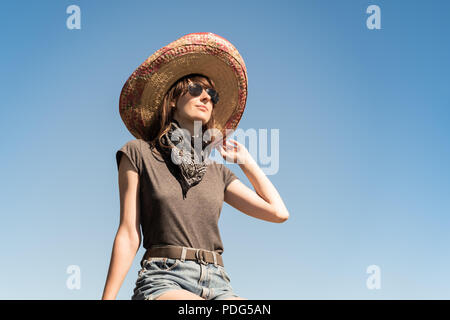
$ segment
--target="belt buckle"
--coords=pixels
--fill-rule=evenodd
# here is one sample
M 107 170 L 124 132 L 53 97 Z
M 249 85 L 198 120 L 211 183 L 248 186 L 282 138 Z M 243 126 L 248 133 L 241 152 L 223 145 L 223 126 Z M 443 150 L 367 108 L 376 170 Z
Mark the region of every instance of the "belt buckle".
M 198 261 L 202 264 L 207 265 L 208 263 L 204 260 L 205 258 L 205 251 L 201 249 L 197 249 L 195 253 L 195 256 L 197 260 Z M 202 254 L 199 253 L 201 252 Z

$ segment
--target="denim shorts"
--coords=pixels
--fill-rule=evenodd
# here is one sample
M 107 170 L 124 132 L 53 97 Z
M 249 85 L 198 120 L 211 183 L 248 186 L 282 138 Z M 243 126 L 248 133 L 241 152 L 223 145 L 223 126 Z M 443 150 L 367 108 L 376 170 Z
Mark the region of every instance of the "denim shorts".
M 195 294 L 207 300 L 219 300 L 232 297 L 239 297 L 234 293 L 230 283 L 230 278 L 223 267 L 219 265 L 215 266 L 213 263 L 207 264 L 202 264 L 194 260 L 184 260 L 178 259 L 153 257 L 142 261 L 142 268 L 138 273 L 138 278 L 135 284 L 134 293 L 131 300 L 154 300 L 167 291 L 177 289 L 183 289 Z

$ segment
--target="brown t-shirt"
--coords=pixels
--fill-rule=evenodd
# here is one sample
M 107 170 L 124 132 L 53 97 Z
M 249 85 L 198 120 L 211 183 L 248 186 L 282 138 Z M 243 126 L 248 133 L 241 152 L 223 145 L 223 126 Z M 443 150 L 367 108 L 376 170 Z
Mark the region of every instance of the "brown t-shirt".
M 115 155 L 118 169 L 122 153 L 127 155 L 139 175 L 140 187 L 140 218 L 143 236 L 143 246 L 146 250 L 153 245 L 176 245 L 215 251 L 221 254 L 224 250 L 218 227 L 218 222 L 224 198 L 225 189 L 237 176 L 224 165 L 211 160 L 200 183 L 190 188 L 184 200 L 182 190 L 179 183 L 169 170 L 160 153 L 155 148 L 151 148 L 148 142 L 142 139 L 136 139 L 127 142 Z

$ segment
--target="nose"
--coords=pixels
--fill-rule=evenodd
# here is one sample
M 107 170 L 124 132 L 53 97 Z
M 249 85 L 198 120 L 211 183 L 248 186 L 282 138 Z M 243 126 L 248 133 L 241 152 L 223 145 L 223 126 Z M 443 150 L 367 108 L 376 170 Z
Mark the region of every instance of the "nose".
M 200 101 L 206 105 L 211 99 L 211 98 L 208 93 L 207 93 L 205 89 L 204 88 L 200 97 Z

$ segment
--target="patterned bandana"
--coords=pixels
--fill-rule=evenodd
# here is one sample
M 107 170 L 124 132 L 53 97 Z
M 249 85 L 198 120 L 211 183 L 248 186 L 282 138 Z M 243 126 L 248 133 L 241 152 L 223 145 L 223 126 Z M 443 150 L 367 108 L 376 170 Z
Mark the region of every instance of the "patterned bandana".
M 190 188 L 200 183 L 206 171 L 206 169 L 210 161 L 208 161 L 209 152 L 207 147 L 211 142 L 202 140 L 201 150 L 195 150 L 195 136 L 191 136 L 186 130 L 183 130 L 177 121 L 173 119 L 170 126 L 170 130 L 166 134 L 161 137 L 162 144 L 166 146 L 170 146 L 173 148 L 165 148 L 160 146 L 158 142 L 156 143 L 156 147 L 163 157 L 170 171 L 180 183 L 183 193 L 183 198 L 186 198 L 187 193 Z

